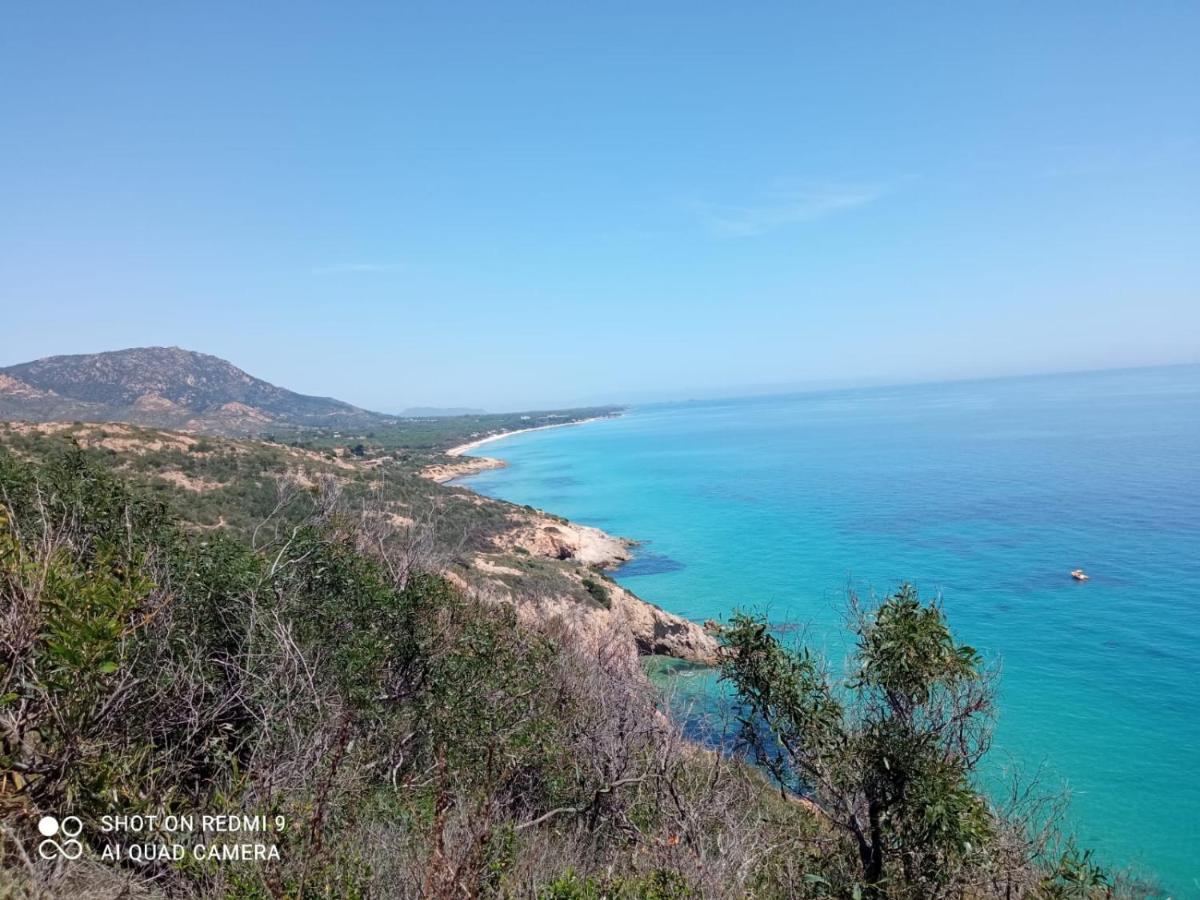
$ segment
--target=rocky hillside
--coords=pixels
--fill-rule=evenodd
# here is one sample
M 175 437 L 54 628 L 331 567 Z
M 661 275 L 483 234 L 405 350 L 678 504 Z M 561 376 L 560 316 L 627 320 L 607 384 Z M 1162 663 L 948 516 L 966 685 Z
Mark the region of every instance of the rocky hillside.
M 421 569 L 438 572 L 484 602 L 514 607 L 521 619 L 541 627 L 552 621 L 573 634 L 580 646 L 592 650 L 618 639 L 629 653 L 655 654 L 701 664 L 716 662 L 717 643 L 700 625 L 656 607 L 621 587 L 604 573 L 630 559 L 631 542 L 550 514 L 436 483 L 434 476 L 446 463 L 420 468 L 421 460 L 400 461 L 388 454 L 362 459 L 348 452 L 320 452 L 276 443 L 218 438 L 125 424 L 0 423 L 0 460 L 6 452 L 25 460 L 46 460 L 74 447 L 170 505 L 183 521 L 201 531 L 221 530 L 248 542 L 263 522 L 296 524 L 286 516 L 311 513 L 318 497 L 337 498 L 346 511 L 369 520 L 373 547 L 388 546 L 418 562 Z
M 0 369 L 0 418 L 33 421 L 70 420 L 131 422 L 150 426 L 181 428 L 227 434 L 251 434 L 277 426 L 300 427 L 339 427 L 388 424 L 395 420 L 336 400 L 299 394 L 258 379 L 220 358 L 179 348 L 150 347 L 83 355 L 55 356 Z

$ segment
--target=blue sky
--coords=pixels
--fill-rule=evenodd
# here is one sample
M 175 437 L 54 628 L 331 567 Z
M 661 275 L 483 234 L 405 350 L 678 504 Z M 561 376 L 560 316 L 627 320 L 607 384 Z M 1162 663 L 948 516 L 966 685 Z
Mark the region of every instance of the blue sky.
M 273 382 L 389 411 L 416 404 L 516 407 L 740 392 L 760 387 L 951 378 L 1200 361 L 1200 6 L 1194 3 L 920 4 L 687 3 L 18 4 L 8 7 L 0 37 L 0 365 L 56 353 L 171 343 L 220 355 Z

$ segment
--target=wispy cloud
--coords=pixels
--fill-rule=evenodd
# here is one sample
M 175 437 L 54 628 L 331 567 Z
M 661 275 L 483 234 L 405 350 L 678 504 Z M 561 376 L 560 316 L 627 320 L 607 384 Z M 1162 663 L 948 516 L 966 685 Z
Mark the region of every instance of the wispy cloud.
M 383 273 L 397 271 L 404 268 L 403 263 L 344 263 L 315 267 L 311 270 L 313 274 L 322 275 Z
M 709 203 L 698 203 L 693 206 L 706 227 L 716 236 L 736 238 L 757 236 L 783 227 L 819 220 L 835 214 L 868 205 L 884 195 L 886 189 L 882 185 L 821 182 L 777 186 L 766 192 L 755 203 L 746 205 L 728 205 Z

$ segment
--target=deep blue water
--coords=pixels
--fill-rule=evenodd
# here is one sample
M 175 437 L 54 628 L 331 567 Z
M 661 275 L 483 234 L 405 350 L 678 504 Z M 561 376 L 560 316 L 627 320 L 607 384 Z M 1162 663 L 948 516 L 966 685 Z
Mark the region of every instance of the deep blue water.
M 1155 873 L 1177 898 L 1200 895 L 1200 366 L 1142 370 L 832 392 L 635 408 L 620 419 L 514 436 L 480 450 L 511 464 L 469 480 L 475 490 L 551 511 L 647 543 L 617 578 L 641 596 L 692 619 L 725 618 L 734 607 L 766 608 L 775 619 L 807 623 L 809 641 L 840 656 L 846 589 L 883 593 L 908 579 L 928 595 L 940 593 L 956 634 L 1002 666 L 997 733 L 990 765 L 1031 770 L 1044 763 L 1054 785 L 1070 786 L 1071 818 L 1082 844 L 1095 847 L 1103 859 Z M 1067 573 L 1078 566 L 1090 572 L 1091 581 L 1077 584 Z

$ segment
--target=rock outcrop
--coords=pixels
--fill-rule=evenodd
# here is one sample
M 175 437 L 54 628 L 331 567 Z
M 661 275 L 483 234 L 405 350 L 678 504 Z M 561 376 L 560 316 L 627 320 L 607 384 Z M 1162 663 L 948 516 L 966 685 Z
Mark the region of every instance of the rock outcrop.
M 545 622 L 553 617 L 570 626 L 586 646 L 612 640 L 614 634 L 627 634 L 631 653 L 664 655 L 703 665 L 715 665 L 719 658 L 718 641 L 699 624 L 661 609 L 600 574 L 602 570 L 615 568 L 631 558 L 634 542 L 610 535 L 598 528 L 574 523 L 542 513 L 522 511 L 514 516 L 514 528 L 494 539 L 496 550 L 570 563 L 558 570 L 579 589 L 574 594 L 585 593 L 586 581 L 602 580 L 608 604 L 583 603 L 574 595 L 543 595 L 533 599 L 507 589 L 501 581 L 491 582 L 496 597 L 515 601 L 525 618 Z M 475 565 L 482 573 L 503 574 L 508 570 L 494 560 L 480 558 Z
M 719 660 L 719 645 L 715 638 L 699 624 L 661 609 L 619 586 L 610 586 L 613 613 L 625 621 L 640 653 L 663 655 L 703 665 L 715 665 Z
M 421 476 L 438 483 L 444 483 L 484 471 L 505 467 L 507 464 L 501 460 L 484 457 L 456 457 L 453 461 L 429 465 L 420 471 Z
M 543 513 L 535 512 L 515 516 L 515 528 L 495 540 L 502 549 L 522 549 L 532 555 L 551 559 L 570 560 L 603 569 L 613 569 L 630 559 L 633 541 L 612 536 L 597 528 L 578 524 Z

